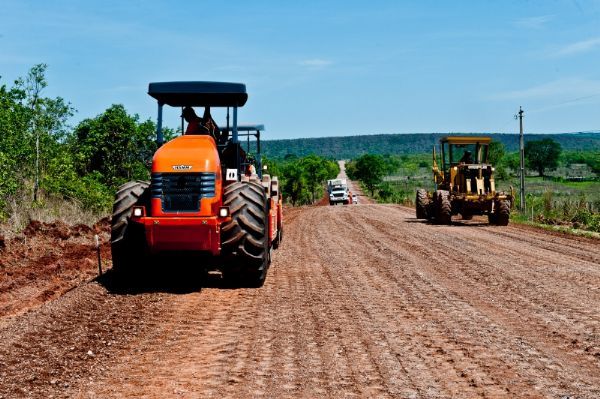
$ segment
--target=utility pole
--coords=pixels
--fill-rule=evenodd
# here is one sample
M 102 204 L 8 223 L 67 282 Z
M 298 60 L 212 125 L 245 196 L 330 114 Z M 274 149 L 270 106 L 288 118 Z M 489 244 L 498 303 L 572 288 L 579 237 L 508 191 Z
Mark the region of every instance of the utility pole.
M 519 122 L 520 126 L 520 147 L 519 145 L 520 151 L 520 209 L 523 213 L 526 209 L 525 192 L 525 175 L 524 177 L 525 169 L 524 144 L 523 123 L 523 116 L 524 112 L 521 107 L 518 113 Z

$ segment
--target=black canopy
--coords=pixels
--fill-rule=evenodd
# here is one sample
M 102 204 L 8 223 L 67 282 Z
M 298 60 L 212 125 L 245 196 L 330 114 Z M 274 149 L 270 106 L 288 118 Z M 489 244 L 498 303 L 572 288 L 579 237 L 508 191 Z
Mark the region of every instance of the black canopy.
M 259 124 L 257 125 L 238 125 L 237 128 L 238 131 L 264 131 L 265 129 L 263 124 Z M 229 129 L 226 128 L 228 127 L 220 127 L 220 130 L 224 132 L 228 132 L 233 130 L 233 127 L 229 127 Z
M 157 100 L 161 103 L 176 107 L 187 106 L 236 107 L 242 107 L 246 102 L 248 97 L 245 85 L 240 83 L 213 82 L 197 81 L 181 81 L 177 82 L 157 82 L 149 84 L 148 94 Z

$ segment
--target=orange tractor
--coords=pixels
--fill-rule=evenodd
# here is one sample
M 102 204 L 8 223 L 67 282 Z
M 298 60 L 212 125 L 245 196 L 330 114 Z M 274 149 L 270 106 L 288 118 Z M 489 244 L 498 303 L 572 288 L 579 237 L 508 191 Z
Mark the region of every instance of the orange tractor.
M 248 99 L 245 84 L 209 82 L 162 82 L 149 84 L 148 94 L 158 101 L 157 142 L 159 147 L 153 157 L 150 182 L 140 181 L 128 182 L 118 189 L 113 207 L 111 241 L 113 267 L 118 270 L 127 270 L 143 263 L 147 256 L 177 254 L 200 255 L 200 267 L 220 269 L 225 279 L 247 286 L 259 287 L 264 283 L 271 260 L 272 248 L 277 248 L 282 238 L 282 200 L 277 179 L 263 172 L 260 154 L 260 133 L 264 126 L 237 126 L 238 107 L 242 107 Z M 190 134 L 182 135 L 163 144 L 162 119 L 164 105 L 175 107 L 227 107 L 227 124 L 219 132 L 218 136 Z M 249 139 L 245 151 L 240 138 L 245 136 Z M 250 144 L 256 144 L 256 152 L 250 153 Z M 230 108 L 233 112 L 233 122 L 229 124 Z

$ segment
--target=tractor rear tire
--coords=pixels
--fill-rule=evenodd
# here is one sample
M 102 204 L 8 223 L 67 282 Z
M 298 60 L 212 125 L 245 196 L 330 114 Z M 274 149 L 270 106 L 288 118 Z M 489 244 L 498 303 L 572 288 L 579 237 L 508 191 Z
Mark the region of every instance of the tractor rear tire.
M 451 225 L 452 207 L 451 209 L 450 192 L 443 190 L 437 191 L 436 216 L 436 224 Z
M 223 205 L 230 208 L 231 221 L 223 224 L 221 231 L 222 253 L 227 260 L 227 264 L 224 271 L 224 276 L 229 280 L 250 287 L 257 287 L 263 286 L 270 262 L 270 252 L 268 244 L 268 212 L 265 192 L 263 187 L 260 183 L 248 182 L 236 182 L 227 186 L 224 191 Z
M 510 214 L 510 202 L 503 200 L 496 202 L 495 210 L 494 224 L 500 226 L 506 226 L 509 224 Z
M 149 183 L 144 181 L 133 181 L 123 184 L 116 193 L 111 220 L 111 248 L 113 268 L 116 271 L 131 270 L 142 263 L 145 256 L 146 248 L 145 232 L 143 226 L 130 222 L 130 218 L 133 206 L 144 206 L 148 211 L 150 204 L 150 194 Z
M 422 189 L 418 189 L 416 192 L 416 202 L 415 200 L 416 208 L 416 215 L 417 219 L 428 219 L 428 213 L 429 199 L 426 190 Z

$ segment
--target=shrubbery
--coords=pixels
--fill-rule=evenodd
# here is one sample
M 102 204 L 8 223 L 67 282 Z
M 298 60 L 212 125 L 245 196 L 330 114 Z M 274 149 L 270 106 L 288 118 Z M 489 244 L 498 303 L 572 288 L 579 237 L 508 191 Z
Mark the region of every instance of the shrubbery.
M 63 199 L 78 205 L 82 210 L 105 213 L 110 210 L 114 189 L 126 180 L 148 178 L 148 165 L 156 148 L 154 141 L 154 124 L 150 121 L 140 121 L 137 115 L 129 115 L 122 105 L 113 105 L 98 117 L 84 120 L 72 130 L 66 123 L 75 110 L 61 98 L 44 97 L 46 64 L 34 66 L 25 78 L 16 80 L 12 86 L 2 85 L 0 91 L 0 219 L 5 219 L 18 210 L 13 204 L 36 201 L 34 208 L 43 207 L 47 200 Z M 31 209 L 27 204 L 21 204 L 24 211 Z
M 339 168 L 338 163 L 334 160 L 328 159 L 314 155 L 299 158 L 294 156 L 289 156 L 281 160 L 273 160 L 263 159 L 263 164 L 267 165 L 270 174 L 274 176 L 278 176 L 280 180 L 280 185 L 285 200 L 294 205 L 312 204 L 322 198 L 324 194 L 324 186 L 327 180 L 336 178 L 339 172 Z

